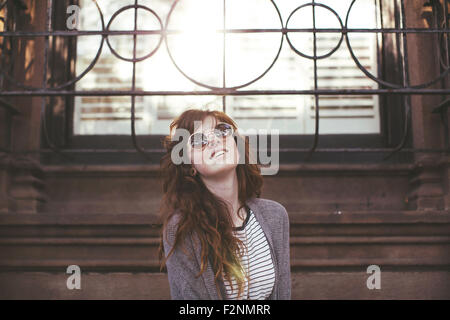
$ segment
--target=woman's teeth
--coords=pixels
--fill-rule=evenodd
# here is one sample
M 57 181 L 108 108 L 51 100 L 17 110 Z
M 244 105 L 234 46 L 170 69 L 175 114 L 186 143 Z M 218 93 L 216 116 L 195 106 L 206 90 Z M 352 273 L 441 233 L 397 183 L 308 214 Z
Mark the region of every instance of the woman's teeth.
M 215 158 L 220 156 L 226 153 L 224 151 L 220 151 L 216 153 L 214 157 Z

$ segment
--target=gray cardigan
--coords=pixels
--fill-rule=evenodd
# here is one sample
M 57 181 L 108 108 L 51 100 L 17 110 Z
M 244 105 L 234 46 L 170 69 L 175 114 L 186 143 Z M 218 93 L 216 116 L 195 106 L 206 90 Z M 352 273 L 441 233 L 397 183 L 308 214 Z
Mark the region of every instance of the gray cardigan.
M 291 278 L 290 263 L 289 232 L 289 221 L 287 211 L 282 205 L 275 201 L 261 198 L 252 198 L 247 201 L 247 204 L 254 213 L 266 236 L 270 247 L 275 268 L 275 284 L 272 293 L 268 299 L 271 300 L 280 299 L 287 300 L 291 299 Z M 185 250 L 188 252 L 189 256 L 184 253 L 182 249 L 176 248 L 166 262 L 171 295 L 172 299 L 181 300 L 181 299 L 198 300 L 219 300 L 222 298 L 217 294 L 214 278 L 214 273 L 209 261 L 204 273 L 197 278 L 195 276 L 200 272 L 201 254 L 201 250 L 198 239 L 194 234 L 184 241 Z M 166 256 L 171 249 L 174 242 L 178 223 L 180 215 L 176 213 L 168 223 L 163 235 L 164 252 Z M 226 299 L 225 287 L 222 280 L 218 279 L 218 285 L 223 299 Z M 195 256 L 195 260 L 191 258 Z

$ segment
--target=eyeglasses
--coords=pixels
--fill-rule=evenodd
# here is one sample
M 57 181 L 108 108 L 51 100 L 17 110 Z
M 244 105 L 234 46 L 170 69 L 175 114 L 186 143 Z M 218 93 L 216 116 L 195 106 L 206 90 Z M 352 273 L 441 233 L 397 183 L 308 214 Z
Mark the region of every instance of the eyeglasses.
M 210 143 L 209 135 L 212 131 L 215 136 L 221 138 L 225 138 L 234 134 L 233 126 L 227 123 L 222 122 L 217 124 L 215 128 L 206 132 L 200 132 L 192 134 L 189 138 L 188 142 L 193 148 L 198 149 L 202 149 Z

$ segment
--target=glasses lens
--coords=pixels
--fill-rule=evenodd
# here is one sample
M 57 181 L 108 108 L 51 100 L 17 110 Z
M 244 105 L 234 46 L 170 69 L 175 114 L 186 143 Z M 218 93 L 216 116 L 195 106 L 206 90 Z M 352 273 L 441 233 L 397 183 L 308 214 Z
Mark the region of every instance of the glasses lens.
M 202 148 L 208 144 L 208 137 L 203 133 L 194 133 L 190 138 L 190 142 L 192 147 L 197 148 Z M 226 137 L 232 135 L 234 131 L 232 126 L 226 123 L 220 123 L 215 127 L 214 132 L 214 134 L 218 137 Z
M 199 148 L 202 147 L 207 144 L 207 140 L 206 136 L 202 133 L 197 133 L 191 136 L 191 146 L 195 148 Z
M 230 125 L 226 123 L 220 123 L 216 126 L 215 130 L 216 136 L 220 137 L 224 137 L 229 136 L 233 133 L 233 127 Z

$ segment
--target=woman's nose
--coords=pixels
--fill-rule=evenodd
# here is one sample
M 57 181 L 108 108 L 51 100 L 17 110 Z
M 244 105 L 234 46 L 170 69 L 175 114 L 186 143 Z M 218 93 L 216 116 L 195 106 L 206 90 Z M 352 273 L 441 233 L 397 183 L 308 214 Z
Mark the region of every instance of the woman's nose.
M 214 147 L 218 144 L 220 143 L 219 138 L 220 137 L 218 137 L 213 133 L 209 133 L 207 137 L 208 141 L 209 141 L 208 146 L 213 147 Z

